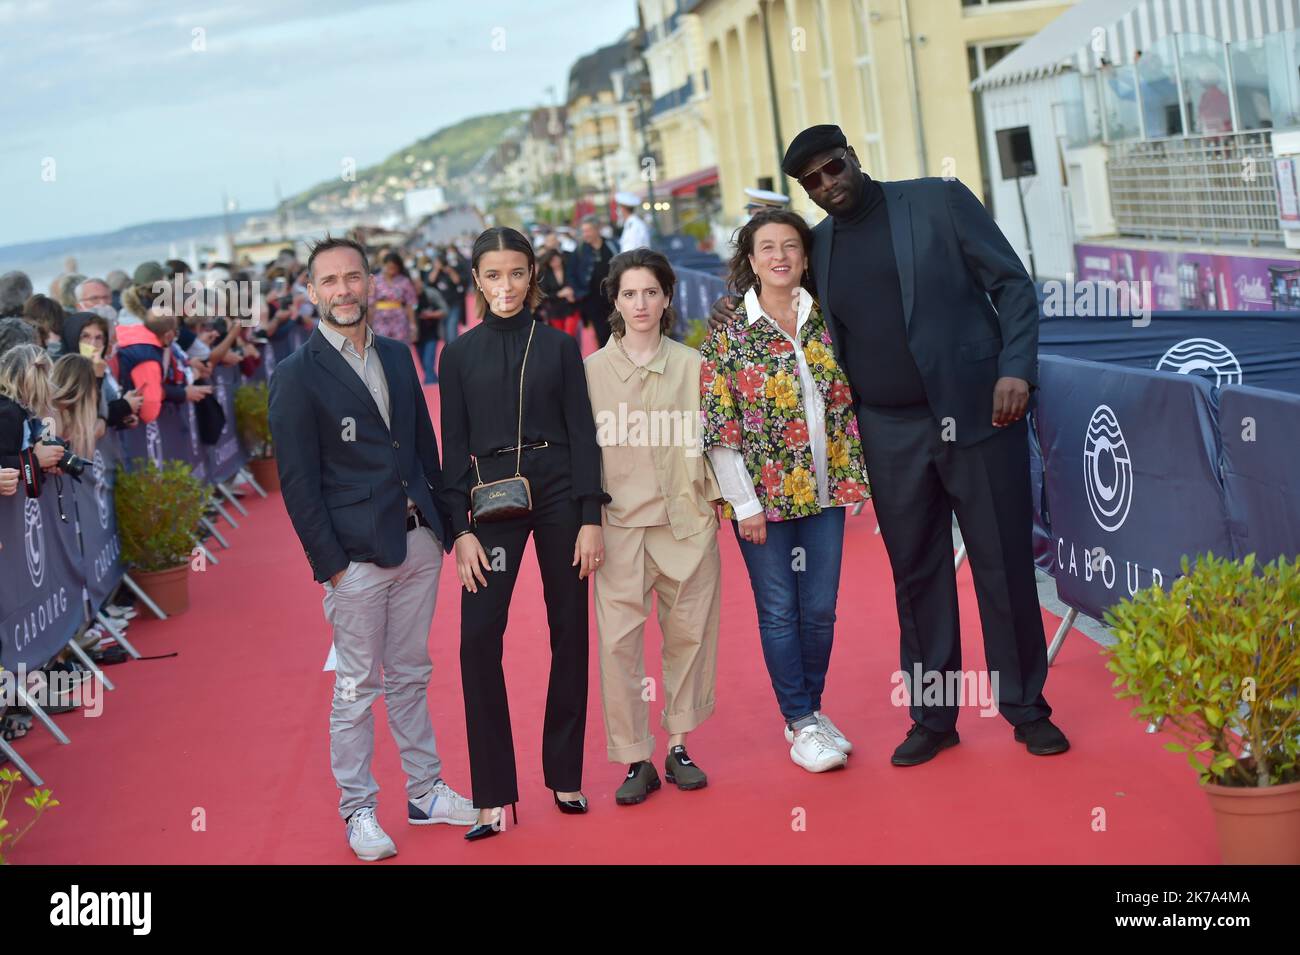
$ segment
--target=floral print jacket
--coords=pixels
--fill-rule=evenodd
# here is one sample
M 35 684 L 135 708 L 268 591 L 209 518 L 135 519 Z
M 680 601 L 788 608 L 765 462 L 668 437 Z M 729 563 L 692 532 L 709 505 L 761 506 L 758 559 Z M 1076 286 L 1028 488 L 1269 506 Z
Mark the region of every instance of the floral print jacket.
M 798 362 L 792 342 L 768 321 L 761 319 L 750 324 L 742 303 L 732 324 L 714 329 L 702 346 L 701 385 L 704 447 L 727 447 L 741 452 L 769 522 L 815 515 L 820 512 L 812 449 L 801 390 Z M 829 499 L 837 506 L 865 500 L 870 494 L 848 379 L 834 357 L 831 339 L 820 309 L 815 304 L 800 332 L 801 347 L 825 408 Z M 731 518 L 731 507 L 727 505 L 724 516 Z

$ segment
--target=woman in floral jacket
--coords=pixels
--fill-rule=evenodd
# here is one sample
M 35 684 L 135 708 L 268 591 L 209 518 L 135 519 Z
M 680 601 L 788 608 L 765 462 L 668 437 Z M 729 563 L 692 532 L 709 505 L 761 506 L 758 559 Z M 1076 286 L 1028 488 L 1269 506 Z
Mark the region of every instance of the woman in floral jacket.
M 825 321 L 807 286 L 812 235 L 802 217 L 785 210 L 760 211 L 739 232 L 729 281 L 745 298 L 734 323 L 714 329 L 702 348 L 701 379 L 704 441 L 727 505 L 754 591 L 764 657 L 782 715 L 793 762 L 814 773 L 843 766 L 852 745 L 820 708 L 832 644 L 845 522 L 844 507 L 865 500 L 869 493 L 849 383 L 835 359 Z

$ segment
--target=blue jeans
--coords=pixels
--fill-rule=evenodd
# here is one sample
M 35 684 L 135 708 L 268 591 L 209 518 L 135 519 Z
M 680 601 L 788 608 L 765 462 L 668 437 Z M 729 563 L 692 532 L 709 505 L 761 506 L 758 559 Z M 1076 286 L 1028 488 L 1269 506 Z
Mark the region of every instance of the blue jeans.
M 813 722 L 813 713 L 819 710 L 831 653 L 843 546 L 845 508 L 831 507 L 814 516 L 766 523 L 767 540 L 761 545 L 741 540 L 737 521 L 733 525 L 755 597 L 763 654 L 781 712 L 788 725 L 797 730 Z
M 438 382 L 436 368 L 438 340 L 429 340 L 420 348 L 420 358 L 424 374 L 424 384 L 433 384 Z M 443 344 L 449 344 L 456 339 L 462 310 L 461 306 L 451 306 L 441 322 L 441 340 Z
M 449 344 L 458 337 L 458 328 L 463 310 L 463 305 L 457 304 L 449 307 L 447 315 L 443 318 L 442 339 L 445 344 Z
M 436 355 L 439 342 L 435 338 L 425 342 L 420 348 L 420 358 L 424 374 L 424 384 L 437 384 L 436 363 Z

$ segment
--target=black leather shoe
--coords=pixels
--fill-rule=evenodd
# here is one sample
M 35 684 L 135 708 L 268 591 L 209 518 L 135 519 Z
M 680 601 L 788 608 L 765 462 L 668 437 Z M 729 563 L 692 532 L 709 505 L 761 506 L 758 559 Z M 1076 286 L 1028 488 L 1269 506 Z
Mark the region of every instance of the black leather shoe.
M 1030 754 L 1043 756 L 1062 753 L 1071 748 L 1068 739 L 1046 716 L 1015 727 L 1014 734 L 1015 740 L 1026 744 Z
M 895 750 L 891 758 L 891 764 L 898 766 L 914 766 L 928 761 L 936 756 L 942 750 L 957 745 L 960 741 L 956 729 L 942 733 L 931 730 L 919 723 L 914 723 L 903 742 Z
M 562 812 L 568 814 L 585 814 L 588 810 L 588 803 L 584 795 L 579 794 L 578 800 L 561 800 L 554 790 L 553 793 L 556 807 Z
M 495 821 L 491 823 L 478 823 L 465 833 L 466 841 L 474 841 L 494 836 L 505 830 L 504 821 L 504 808 L 502 807 L 497 810 L 498 815 Z M 513 822 L 517 825 L 517 813 L 515 804 L 511 804 Z

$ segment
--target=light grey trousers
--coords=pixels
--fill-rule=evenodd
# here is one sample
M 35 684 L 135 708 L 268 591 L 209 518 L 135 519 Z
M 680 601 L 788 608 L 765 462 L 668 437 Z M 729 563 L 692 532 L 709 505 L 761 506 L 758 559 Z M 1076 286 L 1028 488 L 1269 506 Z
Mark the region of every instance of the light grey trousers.
M 398 567 L 384 568 L 365 562 L 351 562 L 335 588 L 326 580 L 323 604 L 326 621 L 332 626 L 336 660 L 335 688 L 330 718 L 331 769 L 341 791 L 340 814 L 345 819 L 362 806 L 375 807 L 379 787 L 371 772 L 375 733 L 372 707 L 382 688 L 390 730 L 397 743 L 411 798 L 426 794 L 441 777 L 441 767 L 427 705 L 427 693 L 432 667 L 427 647 L 443 553 L 433 532 L 422 526 L 407 533 L 407 559 Z

